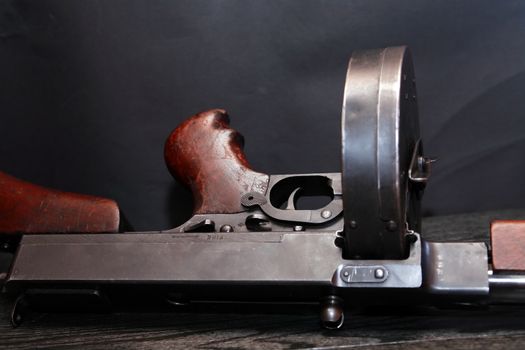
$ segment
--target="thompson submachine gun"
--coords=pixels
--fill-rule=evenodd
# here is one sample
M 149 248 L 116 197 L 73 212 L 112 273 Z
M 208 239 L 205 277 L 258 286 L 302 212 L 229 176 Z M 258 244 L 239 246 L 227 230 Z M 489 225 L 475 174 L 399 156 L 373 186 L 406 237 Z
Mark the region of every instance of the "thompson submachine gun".
M 155 299 L 178 305 L 190 302 L 308 302 L 321 304 L 321 324 L 328 328 L 340 328 L 344 321 L 344 305 L 415 303 L 434 305 L 448 304 L 518 302 L 524 299 L 525 277 L 525 222 L 493 222 L 490 250 L 484 242 L 430 242 L 422 239 L 420 206 L 422 195 L 431 173 L 431 159 L 424 156 L 419 130 L 414 73 L 410 54 L 406 46 L 355 52 L 351 57 L 347 73 L 342 112 L 342 173 L 270 175 L 251 170 L 243 152 L 243 140 L 240 134 L 230 128 L 227 114 L 222 109 L 203 112 L 186 120 L 171 133 L 165 145 L 165 157 L 170 173 L 193 192 L 195 208 L 193 218 L 179 227 L 164 231 L 119 233 L 119 211 L 114 202 L 100 198 L 62 193 L 22 182 L 6 175 L 0 176 L 0 231 L 7 247 L 16 247 L 10 270 L 4 277 L 4 292 L 15 297 L 11 323 L 20 324 L 24 309 L 63 306 L 67 301 L 89 307 L 117 303 L 125 296 L 135 301 Z M 330 196 L 330 202 L 318 209 L 297 209 L 297 198 L 304 196 Z

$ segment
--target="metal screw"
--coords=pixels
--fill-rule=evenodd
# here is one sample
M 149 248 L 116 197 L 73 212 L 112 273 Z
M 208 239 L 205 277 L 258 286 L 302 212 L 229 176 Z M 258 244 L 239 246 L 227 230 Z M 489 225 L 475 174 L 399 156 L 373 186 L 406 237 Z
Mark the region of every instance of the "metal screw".
M 304 229 L 304 227 L 300 225 L 296 225 L 293 227 L 293 231 L 303 231 Z
M 376 279 L 380 279 L 384 278 L 385 274 L 385 271 L 383 269 L 379 268 L 376 268 L 374 272 L 374 276 Z
M 353 221 L 350 221 L 349 226 L 351 229 L 356 229 L 357 227 L 357 222 L 355 220 L 351 220 Z
M 344 271 L 343 274 L 344 277 L 348 277 L 349 276 L 349 272 L 348 271 Z
M 326 219 L 330 217 L 331 217 L 332 214 L 330 210 L 325 210 L 321 212 L 321 217 Z
M 234 231 L 232 226 L 225 224 L 227 225 L 222 225 L 220 229 L 220 232 L 232 232 Z

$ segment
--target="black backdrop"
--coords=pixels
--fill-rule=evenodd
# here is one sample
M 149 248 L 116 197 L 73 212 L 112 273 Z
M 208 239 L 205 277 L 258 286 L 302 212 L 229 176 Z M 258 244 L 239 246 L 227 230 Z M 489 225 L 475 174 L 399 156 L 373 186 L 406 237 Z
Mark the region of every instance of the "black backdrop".
M 427 154 L 439 157 L 425 200 L 426 215 L 523 206 L 525 196 L 525 57 L 525 2 L 517 1 L 278 1 L 0 1 L 0 169 L 19 177 L 45 186 L 115 198 L 136 229 L 156 229 L 172 227 L 191 215 L 191 196 L 173 181 L 164 165 L 162 149 L 169 132 L 185 118 L 199 111 L 221 106 L 229 111 L 233 126 L 245 136 L 247 156 L 254 168 L 269 173 L 287 173 L 339 171 L 340 112 L 347 61 L 353 49 L 409 44 L 415 60 L 421 123 Z

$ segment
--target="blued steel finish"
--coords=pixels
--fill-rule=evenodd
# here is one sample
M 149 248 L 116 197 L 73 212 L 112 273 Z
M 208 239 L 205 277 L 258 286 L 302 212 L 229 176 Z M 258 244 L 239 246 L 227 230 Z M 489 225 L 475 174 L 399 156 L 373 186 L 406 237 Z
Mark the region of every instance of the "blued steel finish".
M 386 259 L 382 260 L 345 260 L 344 264 L 339 265 L 336 272 L 333 277 L 332 282 L 336 287 L 367 288 L 418 288 L 422 286 L 421 240 L 417 234 L 418 239 L 410 245 L 409 254 L 408 258 L 403 260 L 395 259 L 390 260 Z M 383 270 L 383 276 L 376 275 L 378 270 Z M 344 272 L 349 272 L 348 275 Z
M 224 233 L 144 233 L 85 235 L 45 235 L 23 236 L 6 285 L 7 289 L 42 282 L 46 284 L 73 284 L 77 283 L 98 284 L 122 284 L 129 283 L 177 285 L 187 283 L 227 284 L 232 286 L 240 284 L 269 285 L 308 285 L 345 288 L 415 288 L 421 286 L 420 247 L 419 241 L 413 244 L 411 258 L 404 261 L 393 260 L 375 261 L 352 261 L 351 266 L 370 266 L 375 269 L 379 265 L 388 270 L 386 277 L 379 283 L 348 283 L 339 278 L 342 269 L 350 264 L 341 257 L 341 250 L 334 245 L 336 235 L 333 231 L 315 232 L 290 232 Z
M 313 302 L 324 295 L 335 294 L 345 298 L 351 290 L 387 290 L 411 289 L 433 295 L 452 298 L 489 296 L 489 281 L 486 246 L 481 242 L 451 243 L 425 242 L 419 238 L 411 244 L 409 257 L 404 260 L 344 260 L 334 243 L 335 233 L 329 232 L 289 232 L 227 233 L 146 233 L 83 235 L 36 235 L 23 237 L 6 284 L 7 290 L 22 291 L 28 288 L 70 288 L 74 286 L 93 286 L 137 284 L 143 286 L 224 286 L 232 293 L 244 286 L 262 286 L 284 287 Z M 491 288 L 501 286 L 500 290 L 507 289 L 509 284 L 524 286 L 524 281 L 509 277 L 506 281 L 491 278 Z M 212 290 L 207 294 L 204 289 L 199 296 L 189 294 L 188 298 L 217 300 Z M 256 294 L 244 296 L 244 300 L 257 300 L 263 296 Z
M 434 295 L 439 295 L 448 297 L 461 296 L 469 296 L 486 297 L 489 293 L 488 262 L 487 246 L 481 242 L 424 242 L 422 249 L 424 276 L 424 286 L 427 292 Z
M 259 207 L 264 213 L 273 219 L 290 222 L 310 224 L 320 224 L 332 221 L 340 215 L 343 210 L 341 182 L 341 177 L 340 173 L 320 173 L 316 174 L 272 175 L 269 180 L 268 189 L 265 194 L 254 192 L 249 192 L 242 196 L 241 201 L 242 205 L 247 208 Z M 299 194 L 319 195 L 326 194 L 333 198 L 327 205 L 321 208 L 310 210 L 295 208 L 295 201 Z M 285 198 L 287 204 L 285 209 L 278 208 L 279 204 L 284 203 Z
M 350 60 L 346 80 L 342 113 L 342 173 L 345 241 L 347 257 L 353 259 L 401 259 L 407 256 L 407 247 L 405 236 L 408 230 L 420 231 L 420 191 L 413 191 L 409 183 L 408 171 L 415 146 L 419 139 L 419 132 L 414 75 L 411 56 L 406 47 L 391 47 L 383 49 L 354 52 Z
M 490 271 L 489 274 L 490 298 L 491 302 L 496 303 L 520 303 L 525 302 L 525 275 L 521 274 L 501 273 Z

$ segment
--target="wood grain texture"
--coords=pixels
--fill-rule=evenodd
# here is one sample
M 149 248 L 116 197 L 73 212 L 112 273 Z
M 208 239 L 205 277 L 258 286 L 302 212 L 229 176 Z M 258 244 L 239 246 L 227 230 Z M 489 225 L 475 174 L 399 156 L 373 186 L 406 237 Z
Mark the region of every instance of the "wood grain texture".
M 493 269 L 501 271 L 515 271 L 525 272 L 525 221 L 515 220 L 498 220 L 491 223 L 491 236 L 492 258 Z
M 488 309 L 471 309 L 453 310 L 425 308 L 369 310 L 365 312 L 347 312 L 345 324 L 340 331 L 327 331 L 319 329 L 317 310 L 309 308 L 296 310 L 269 308 L 252 309 L 246 306 L 234 312 L 220 313 L 212 308 L 193 313 L 186 312 L 91 314 L 36 314 L 19 328 L 13 330 L 8 322 L 9 302 L 0 296 L 0 348 L 11 349 L 30 349 L 39 348 L 62 349 L 76 348 L 87 349 L 348 349 L 470 349 L 523 349 L 525 342 L 525 306 L 492 307 Z M 525 209 L 427 218 L 423 221 L 425 237 L 435 240 L 489 240 L 489 222 L 494 218 L 525 219 Z
M 92 196 L 65 192 L 46 188 L 20 180 L 4 173 L 0 172 L 0 234 L 32 233 L 64 233 L 87 232 L 95 233 L 106 232 L 117 232 L 119 228 L 119 208 L 113 200 Z
M 231 213 L 240 212 L 244 210 L 240 203 L 240 199 L 243 194 L 254 191 L 264 193 L 267 189 L 269 177 L 265 174 L 253 171 L 250 167 L 243 151 L 243 137 L 236 131 L 230 128 L 228 115 L 222 110 L 213 110 L 200 113 L 188 119 L 175 129 L 168 138 L 165 145 L 165 159 L 169 170 L 174 177 L 183 184 L 191 189 L 194 199 L 194 212 L 202 214 L 207 213 Z

